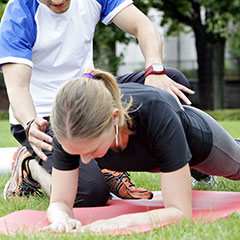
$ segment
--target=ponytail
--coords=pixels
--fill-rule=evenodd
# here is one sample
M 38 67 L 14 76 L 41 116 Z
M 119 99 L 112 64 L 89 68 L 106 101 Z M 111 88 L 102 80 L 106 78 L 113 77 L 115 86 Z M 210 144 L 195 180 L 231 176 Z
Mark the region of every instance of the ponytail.
M 54 102 L 51 118 L 51 124 L 54 132 L 57 139 L 66 137 L 71 138 L 79 137 L 88 139 L 100 136 L 112 123 L 112 112 L 114 108 L 119 109 L 119 131 L 124 130 L 131 134 L 127 126 L 132 124 L 131 118 L 128 114 L 128 111 L 132 104 L 132 97 L 128 103 L 121 102 L 121 93 L 117 83 L 113 75 L 107 72 L 96 69 L 89 69 L 81 78 L 70 80 L 61 87 L 58 92 Z

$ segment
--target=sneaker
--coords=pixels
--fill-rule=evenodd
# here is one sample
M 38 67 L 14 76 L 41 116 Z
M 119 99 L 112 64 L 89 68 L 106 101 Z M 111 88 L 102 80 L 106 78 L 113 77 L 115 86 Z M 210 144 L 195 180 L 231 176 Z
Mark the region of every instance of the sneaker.
M 234 140 L 237 142 L 240 146 L 240 138 L 238 138 Z
M 207 187 L 209 186 L 213 187 L 217 187 L 218 183 L 217 177 L 216 176 L 212 176 L 210 175 L 205 178 L 199 180 L 199 181 L 192 177 L 192 187 L 197 187 L 198 183 L 199 184 L 203 185 Z
M 43 194 L 39 189 L 40 189 L 40 184 L 35 181 L 31 178 L 30 172 L 26 170 L 26 161 L 28 161 L 31 156 L 31 154 L 27 151 L 26 147 L 20 146 L 15 153 L 13 157 L 12 168 L 12 172 L 10 180 L 6 183 L 3 194 L 5 200 L 14 196 L 20 197 L 25 196 L 34 195 L 35 193 L 40 196 L 41 196 L 42 198 Z
M 110 193 L 122 199 L 151 199 L 153 196 L 152 192 L 149 191 L 143 188 L 136 188 L 136 186 L 130 181 L 129 174 L 126 172 L 121 172 L 113 171 L 106 169 L 102 169 L 102 172 L 108 184 L 108 186 Z

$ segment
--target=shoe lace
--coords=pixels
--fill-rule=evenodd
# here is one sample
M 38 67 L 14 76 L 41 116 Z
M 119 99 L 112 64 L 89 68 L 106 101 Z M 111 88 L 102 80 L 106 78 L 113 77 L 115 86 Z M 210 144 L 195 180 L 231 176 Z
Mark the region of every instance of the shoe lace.
M 29 183 L 26 178 L 23 178 L 22 180 L 22 184 L 18 186 L 18 189 L 21 190 L 19 191 L 24 193 L 24 195 L 29 196 L 30 194 L 31 192 L 31 194 L 36 193 L 39 197 L 43 197 L 44 195 L 39 189 L 38 187 L 30 184 Z
M 126 172 L 122 172 L 119 177 L 119 179 L 125 182 L 126 183 L 128 183 L 128 187 L 135 187 L 135 185 L 131 182 L 130 178 L 130 174 Z

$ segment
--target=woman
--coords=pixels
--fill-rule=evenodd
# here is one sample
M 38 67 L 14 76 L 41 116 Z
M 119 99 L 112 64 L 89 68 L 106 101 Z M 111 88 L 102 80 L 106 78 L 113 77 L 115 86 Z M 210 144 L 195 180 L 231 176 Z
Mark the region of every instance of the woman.
M 82 77 L 69 81 L 59 90 L 54 103 L 51 120 L 52 127 L 56 137 L 54 141 L 54 162 L 52 191 L 50 205 L 48 209 L 48 218 L 51 224 L 46 228 L 56 231 L 70 231 L 81 226 L 81 223 L 73 219 L 72 208 L 77 187 L 79 160 L 81 156 L 83 164 L 88 164 L 93 158 L 97 161 L 100 167 L 120 171 L 160 171 L 161 186 L 165 208 L 142 213 L 125 215 L 110 219 L 95 222 L 87 226 L 81 227 L 81 230 L 88 229 L 93 231 L 127 227 L 133 225 L 174 222 L 186 217 L 192 217 L 190 167 L 198 170 L 207 174 L 221 176 L 234 180 L 240 180 L 240 145 L 212 118 L 198 109 L 185 105 L 183 111 L 176 101 L 169 93 L 153 87 L 132 83 L 117 85 L 115 79 L 111 74 L 98 70 L 91 70 Z

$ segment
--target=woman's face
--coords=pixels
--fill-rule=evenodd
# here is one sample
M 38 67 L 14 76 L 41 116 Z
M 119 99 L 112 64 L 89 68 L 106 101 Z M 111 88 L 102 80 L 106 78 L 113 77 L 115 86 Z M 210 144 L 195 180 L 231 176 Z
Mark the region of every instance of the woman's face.
M 103 157 L 107 152 L 115 140 L 115 131 L 113 123 L 111 126 L 98 137 L 93 139 L 83 139 L 79 138 L 71 139 L 60 139 L 59 143 L 60 142 L 64 150 L 70 154 L 75 155 L 80 155 L 83 163 L 88 164 L 92 159 L 99 158 Z
M 66 12 L 70 5 L 70 1 L 72 0 L 40 0 L 38 1 L 44 4 L 54 12 L 57 13 L 61 13 Z

